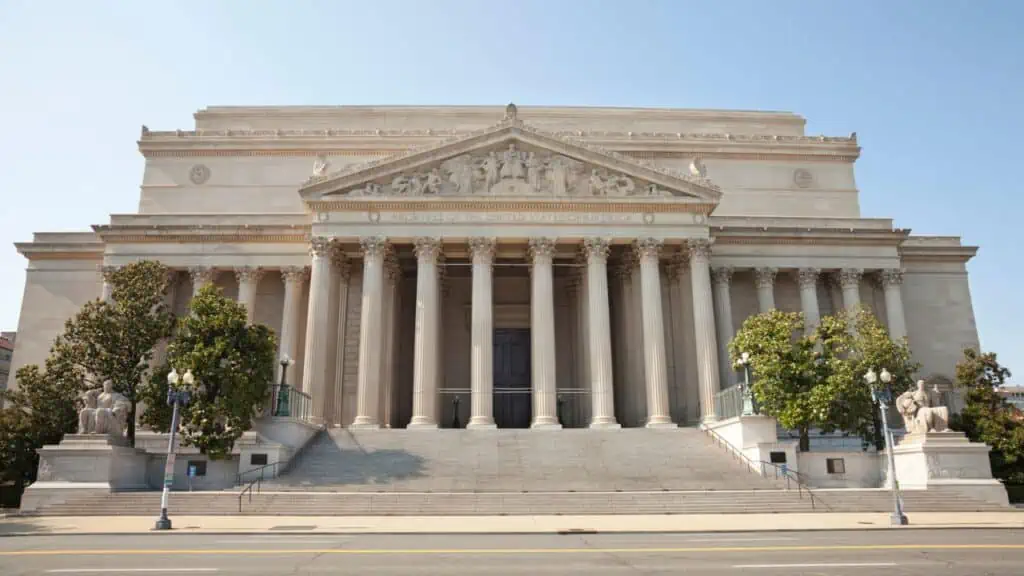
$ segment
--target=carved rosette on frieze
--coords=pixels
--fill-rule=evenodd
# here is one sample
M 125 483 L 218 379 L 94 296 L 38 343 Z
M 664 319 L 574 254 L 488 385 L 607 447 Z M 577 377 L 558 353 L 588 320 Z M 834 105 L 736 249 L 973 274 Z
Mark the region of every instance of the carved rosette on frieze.
M 755 288 L 762 289 L 773 288 L 778 271 L 778 269 L 774 267 L 761 267 L 755 269 L 754 273 L 755 279 Z
M 725 266 L 721 267 L 716 267 L 712 269 L 712 276 L 714 284 L 723 285 L 729 285 L 734 273 L 734 268 L 730 266 Z
M 529 239 L 529 252 L 531 261 L 535 263 L 539 260 L 550 262 L 553 257 L 556 247 L 556 240 L 552 238 L 541 237 Z
M 414 252 L 420 262 L 437 264 L 441 252 L 441 241 L 439 238 L 427 237 L 420 237 L 415 240 L 414 245 Z
M 638 238 L 633 243 L 633 249 L 640 260 L 651 259 L 657 260 L 660 256 L 661 250 L 664 244 L 663 240 L 650 237 L 645 238 Z
M 235 268 L 234 273 L 239 284 L 247 282 L 255 283 L 260 279 L 263 273 L 263 268 L 260 267 L 244 266 Z
M 711 257 L 713 240 L 709 239 L 694 239 L 687 242 L 687 248 L 692 262 L 701 262 L 705 263 L 709 262 Z
M 188 268 L 189 274 L 194 285 L 204 285 L 213 282 L 217 271 L 213 268 L 204 266 L 197 266 Z
M 289 266 L 281 268 L 281 273 L 282 281 L 286 284 L 293 283 L 301 283 L 305 281 L 309 275 L 309 268 L 302 266 Z
M 381 236 L 360 237 L 359 242 L 364 258 L 383 258 L 390 247 L 386 237 Z
M 324 258 L 329 256 L 332 249 L 332 244 L 331 239 L 321 236 L 315 236 L 310 239 L 309 252 L 311 257 L 316 258 Z
M 797 277 L 800 288 L 811 288 L 816 287 L 820 274 L 820 270 L 817 268 L 802 268 L 798 270 Z
M 482 264 L 490 267 L 493 263 L 496 245 L 496 239 L 491 237 L 475 237 L 470 239 L 468 243 L 472 256 L 474 264 Z
M 839 283 L 842 288 L 858 288 L 863 274 L 863 269 L 846 268 L 841 270 L 838 275 Z
M 590 237 L 584 239 L 583 246 L 587 259 L 606 260 L 610 252 L 610 242 L 608 239 L 599 237 Z
M 900 269 L 884 269 L 879 272 L 879 278 L 882 286 L 885 287 L 902 285 L 904 278 L 904 270 Z

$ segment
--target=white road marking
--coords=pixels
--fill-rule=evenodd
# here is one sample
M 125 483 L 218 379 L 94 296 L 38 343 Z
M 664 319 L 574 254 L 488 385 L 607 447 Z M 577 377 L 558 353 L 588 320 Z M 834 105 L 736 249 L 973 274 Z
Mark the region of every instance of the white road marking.
M 220 568 L 55 568 L 52 570 L 47 570 L 46 574 L 97 574 L 101 572 L 158 572 L 162 573 L 169 572 L 219 572 Z
M 341 538 L 333 540 L 317 539 L 289 538 L 269 538 L 265 539 L 240 539 L 216 540 L 215 542 L 219 544 L 251 544 L 263 546 L 267 544 L 276 543 L 291 543 L 314 544 L 334 544 L 347 541 L 350 539 Z
M 795 538 L 781 537 L 772 537 L 770 538 L 709 538 L 687 539 L 683 540 L 687 542 L 747 542 L 770 541 L 790 541 L 795 540 Z
M 897 566 L 897 563 L 887 562 L 885 563 L 803 563 L 781 564 L 755 564 L 733 565 L 733 568 L 825 568 L 848 567 L 890 567 Z

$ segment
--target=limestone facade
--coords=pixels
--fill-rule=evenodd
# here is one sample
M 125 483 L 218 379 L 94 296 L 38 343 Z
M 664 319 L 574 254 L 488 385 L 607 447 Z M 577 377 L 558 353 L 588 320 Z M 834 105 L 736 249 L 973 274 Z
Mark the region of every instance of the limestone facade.
M 103 270 L 141 259 L 158 259 L 176 271 L 170 304 L 180 314 L 197 288 L 211 282 L 246 305 L 252 321 L 266 324 L 279 335 L 281 352 L 296 360 L 287 379 L 313 397 L 313 420 L 325 425 L 368 427 L 659 427 L 695 423 L 713 417 L 713 394 L 736 381 L 724 346 L 749 315 L 772 308 L 805 312 L 809 326 L 820 316 L 863 303 L 875 311 L 895 336 L 907 336 L 925 375 L 951 377 L 962 348 L 979 344 L 965 266 L 977 248 L 961 246 L 958 237 L 917 237 L 886 219 L 861 217 L 853 168 L 860 151 L 856 137 L 805 136 L 803 118 L 790 113 L 590 108 L 509 108 L 493 107 L 214 107 L 197 112 L 194 130 L 153 131 L 143 127 L 138 147 L 146 160 L 138 214 L 111 214 L 110 222 L 81 233 L 41 233 L 16 247 L 29 261 L 14 367 L 42 361 L 65 320 L 89 299 L 105 297 Z

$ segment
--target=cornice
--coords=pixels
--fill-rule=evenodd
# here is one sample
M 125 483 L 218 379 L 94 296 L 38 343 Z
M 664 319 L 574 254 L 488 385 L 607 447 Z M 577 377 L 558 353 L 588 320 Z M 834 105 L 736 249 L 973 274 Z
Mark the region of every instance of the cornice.
M 307 206 L 314 212 L 434 212 L 550 212 L 595 213 L 693 213 L 707 215 L 715 208 L 713 204 L 698 202 L 629 201 L 581 200 L 575 197 L 564 200 L 552 199 L 496 199 L 488 197 L 477 199 L 468 197 L 461 199 L 417 198 L 372 199 L 329 196 L 323 199 L 307 201 Z
M 717 245 L 806 245 L 883 246 L 899 248 L 911 231 L 902 229 L 888 230 L 852 228 L 848 229 L 777 227 L 733 227 L 711 226 L 710 233 Z
M 266 243 L 303 243 L 308 242 L 311 226 L 249 226 L 227 225 L 197 225 L 121 226 L 98 225 L 93 227 L 97 234 L 105 243 L 225 243 L 255 242 Z

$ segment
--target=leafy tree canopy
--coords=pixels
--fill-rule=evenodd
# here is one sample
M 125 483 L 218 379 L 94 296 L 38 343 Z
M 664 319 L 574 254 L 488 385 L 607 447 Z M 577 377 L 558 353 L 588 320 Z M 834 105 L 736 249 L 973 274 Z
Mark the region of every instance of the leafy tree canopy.
M 195 379 L 191 392 L 191 402 L 181 413 L 181 431 L 184 445 L 195 446 L 210 457 L 216 459 L 228 457 L 236 440 L 251 427 L 254 415 L 266 404 L 273 380 L 276 340 L 271 330 L 265 326 L 247 324 L 245 307 L 222 296 L 217 288 L 208 285 L 191 301 L 191 314 L 180 319 L 174 338 L 168 349 L 168 366 L 156 371 L 145 387 L 143 395 L 149 407 L 143 415 L 143 422 L 160 431 L 168 431 L 170 424 L 170 408 L 166 406 L 167 383 L 166 376 L 172 366 L 181 374 L 191 369 Z

